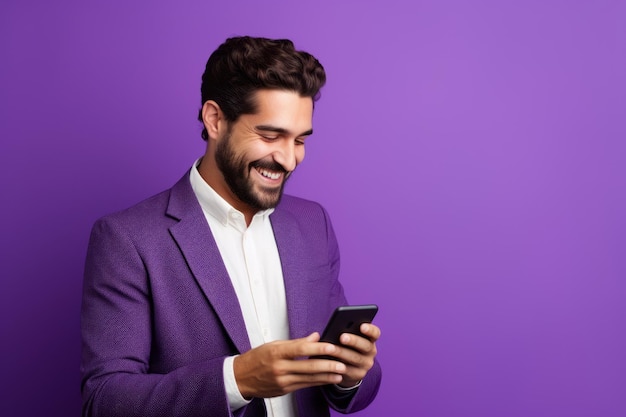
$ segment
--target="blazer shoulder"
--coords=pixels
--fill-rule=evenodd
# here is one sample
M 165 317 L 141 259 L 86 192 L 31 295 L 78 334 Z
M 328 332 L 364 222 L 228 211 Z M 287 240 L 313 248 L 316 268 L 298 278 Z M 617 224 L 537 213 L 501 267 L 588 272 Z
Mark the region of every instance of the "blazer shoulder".
M 316 215 L 327 215 L 324 207 L 320 203 L 299 197 L 284 194 L 279 204 L 276 208 L 276 210 L 300 216 L 304 214 Z
M 295 196 L 284 194 L 272 216 L 276 219 L 285 220 L 287 219 L 298 224 L 301 229 L 314 229 L 319 227 L 330 228 L 330 218 L 327 211 L 320 203 Z
M 96 221 L 96 223 L 108 222 L 119 223 L 125 225 L 132 225 L 140 223 L 148 223 L 153 222 L 157 218 L 163 218 L 166 213 L 171 189 L 168 189 L 135 204 L 129 207 L 103 216 Z
M 193 210 L 194 204 L 198 205 L 190 185 L 187 172 L 174 186 L 159 193 L 143 200 L 127 208 L 104 216 L 97 220 L 95 224 L 102 223 L 114 223 L 129 229 L 144 228 L 149 228 L 165 221 L 170 224 L 173 218 L 179 217 L 175 213 Z

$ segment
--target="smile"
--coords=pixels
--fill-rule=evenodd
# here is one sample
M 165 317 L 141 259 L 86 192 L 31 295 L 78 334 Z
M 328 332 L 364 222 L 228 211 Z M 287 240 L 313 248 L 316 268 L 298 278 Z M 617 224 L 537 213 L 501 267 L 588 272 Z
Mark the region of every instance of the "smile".
M 279 179 L 282 175 L 282 173 L 278 172 L 273 172 L 266 169 L 260 168 L 256 168 L 257 172 L 263 176 L 269 179 L 275 180 Z

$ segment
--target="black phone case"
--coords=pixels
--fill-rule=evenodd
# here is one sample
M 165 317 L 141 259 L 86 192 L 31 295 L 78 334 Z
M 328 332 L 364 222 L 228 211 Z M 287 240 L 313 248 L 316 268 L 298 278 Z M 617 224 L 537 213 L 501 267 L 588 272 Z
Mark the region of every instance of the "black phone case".
M 378 311 L 378 307 L 372 303 L 367 305 L 343 306 L 336 309 L 333 313 L 325 329 L 322 334 L 320 341 L 336 344 L 340 344 L 339 340 L 340 334 L 347 333 L 363 336 L 359 329 L 362 323 L 370 323 L 373 319 Z

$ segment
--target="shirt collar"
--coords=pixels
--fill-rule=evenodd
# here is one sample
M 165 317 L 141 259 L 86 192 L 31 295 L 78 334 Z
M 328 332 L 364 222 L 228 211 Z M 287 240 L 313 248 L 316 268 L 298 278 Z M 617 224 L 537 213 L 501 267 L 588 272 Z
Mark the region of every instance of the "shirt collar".
M 203 210 L 206 213 L 212 216 L 222 224 L 226 225 L 234 219 L 239 218 L 243 219 L 243 213 L 233 207 L 216 192 L 201 176 L 197 168 L 202 158 L 198 158 L 194 163 L 190 171 L 190 182 L 193 190 Z M 264 220 L 274 211 L 274 207 L 257 212 L 254 216 L 254 218 L 260 217 Z

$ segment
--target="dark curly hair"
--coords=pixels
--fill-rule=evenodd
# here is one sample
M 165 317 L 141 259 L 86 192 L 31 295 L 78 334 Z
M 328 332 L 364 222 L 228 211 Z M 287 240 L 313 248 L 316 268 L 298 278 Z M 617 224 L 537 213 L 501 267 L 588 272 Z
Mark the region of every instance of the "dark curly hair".
M 212 53 L 208 60 L 202 77 L 201 94 L 202 105 L 209 100 L 214 100 L 220 107 L 227 121 L 234 122 L 243 114 L 253 114 L 257 111 L 253 93 L 261 89 L 277 89 L 295 91 L 303 97 L 310 97 L 315 101 L 319 98 L 320 90 L 325 83 L 326 77 L 324 69 L 317 59 L 307 52 L 296 50 L 291 40 L 282 39 L 276 40 L 246 36 L 229 38 Z M 208 140 L 207 130 L 203 127 L 202 138 Z M 202 122 L 202 107 L 197 119 Z

